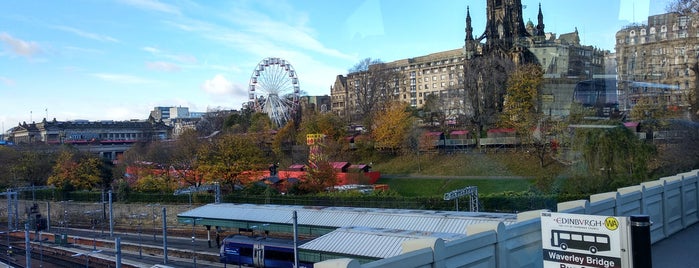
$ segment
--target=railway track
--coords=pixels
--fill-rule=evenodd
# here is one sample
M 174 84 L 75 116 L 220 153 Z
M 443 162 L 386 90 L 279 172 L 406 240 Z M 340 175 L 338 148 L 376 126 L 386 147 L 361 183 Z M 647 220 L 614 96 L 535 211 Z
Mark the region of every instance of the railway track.
M 115 239 L 98 238 L 100 231 L 89 229 L 72 228 L 65 241 L 56 240 L 56 234 L 50 233 L 42 233 L 42 241 L 39 241 L 36 233 L 30 231 L 31 267 L 116 267 Z M 201 231 L 194 233 L 199 239 L 196 244 L 191 241 L 191 231 L 181 230 L 168 230 L 168 249 L 169 263 L 176 267 L 192 267 L 194 263 L 198 267 L 224 267 L 218 260 L 217 249 L 208 247 L 206 241 L 201 238 L 206 236 Z M 163 260 L 162 239 L 157 241 L 154 236 L 131 232 L 129 228 L 120 229 L 122 262 L 121 266 L 126 268 L 137 267 L 150 267 L 155 264 L 162 264 Z M 12 267 L 27 267 L 26 260 L 26 245 L 23 230 L 14 232 L 2 232 L 4 236 L 0 237 L 0 261 L 6 263 Z M 195 251 L 195 246 L 202 249 Z

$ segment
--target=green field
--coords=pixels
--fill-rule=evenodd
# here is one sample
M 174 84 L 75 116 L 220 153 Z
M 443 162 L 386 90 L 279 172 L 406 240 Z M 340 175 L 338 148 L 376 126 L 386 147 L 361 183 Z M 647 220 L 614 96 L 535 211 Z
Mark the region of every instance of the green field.
M 377 183 L 386 184 L 400 195 L 408 197 L 421 196 L 440 196 L 447 192 L 469 186 L 477 186 L 480 194 L 500 193 L 509 191 L 520 192 L 530 190 L 536 178 L 552 178 L 562 176 L 569 171 L 567 167 L 548 159 L 543 168 L 536 158 L 521 152 L 509 152 L 485 153 L 477 152 L 446 154 L 431 154 L 418 156 L 402 156 L 377 160 L 372 169 L 381 172 L 383 177 Z

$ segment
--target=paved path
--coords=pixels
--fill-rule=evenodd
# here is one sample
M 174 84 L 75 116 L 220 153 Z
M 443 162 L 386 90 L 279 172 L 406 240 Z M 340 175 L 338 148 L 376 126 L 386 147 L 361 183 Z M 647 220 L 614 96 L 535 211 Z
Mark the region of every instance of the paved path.
M 660 268 L 668 267 L 687 268 L 699 268 L 699 223 L 695 223 L 687 228 L 652 245 L 652 257 L 653 267 Z

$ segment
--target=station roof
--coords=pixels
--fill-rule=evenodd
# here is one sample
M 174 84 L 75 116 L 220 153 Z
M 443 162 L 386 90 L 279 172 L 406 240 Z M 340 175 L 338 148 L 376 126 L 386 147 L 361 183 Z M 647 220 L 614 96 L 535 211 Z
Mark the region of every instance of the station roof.
M 506 225 L 516 222 L 516 215 L 500 213 L 445 211 L 391 209 L 340 207 L 268 205 L 244 204 L 220 203 L 206 205 L 178 214 L 178 220 L 185 222 L 192 219 L 196 219 L 198 224 L 207 226 L 207 221 L 215 222 L 228 221 L 238 221 L 273 224 L 293 224 L 292 215 L 293 211 L 297 211 L 297 225 L 304 226 L 329 227 L 333 228 L 348 227 L 363 227 L 418 231 L 438 233 L 448 233 L 465 234 L 467 225 L 490 222 L 502 222 Z
M 178 214 L 178 221 L 189 224 L 194 220 L 197 225 L 219 226 L 228 224 L 242 228 L 258 228 L 263 225 L 266 230 L 272 229 L 290 231 L 293 225 L 293 211 L 297 212 L 297 226 L 299 230 L 303 229 L 310 230 L 307 234 L 320 236 L 298 247 L 311 254 L 342 256 L 359 256 L 371 259 L 379 259 L 399 255 L 404 241 L 423 238 L 440 238 L 446 241 L 456 240 L 466 236 L 468 225 L 492 222 L 501 222 L 506 225 L 516 223 L 517 214 L 420 210 L 341 207 L 309 206 L 267 205 L 222 203 L 206 205 Z
M 466 237 L 466 234 L 439 233 L 429 232 L 400 230 L 380 228 L 352 227 L 344 227 L 322 236 L 304 244 L 299 247 L 301 249 L 314 251 L 329 252 L 345 255 L 362 256 L 376 258 L 386 258 L 398 255 L 402 253 L 402 243 L 408 240 L 427 238 L 440 238 L 446 241 L 450 241 Z

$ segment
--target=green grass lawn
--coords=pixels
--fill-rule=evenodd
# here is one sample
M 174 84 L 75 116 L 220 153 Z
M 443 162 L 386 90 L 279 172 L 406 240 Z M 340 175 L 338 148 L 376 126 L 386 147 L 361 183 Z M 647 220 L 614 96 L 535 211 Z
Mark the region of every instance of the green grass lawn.
M 528 190 L 532 183 L 532 179 L 499 179 L 495 178 L 489 179 L 475 179 L 421 178 L 382 178 L 376 183 L 384 184 L 388 184 L 391 190 L 398 192 L 402 196 L 408 197 L 425 196 L 443 196 L 444 193 L 470 186 L 477 186 L 479 195 L 493 193 L 498 193 L 508 191 L 513 191 L 518 192 Z
M 465 152 L 450 154 L 423 154 L 418 159 L 417 155 L 400 156 L 393 158 L 388 158 L 374 162 L 373 170 L 378 171 L 385 175 L 391 174 L 393 178 L 382 177 L 377 183 L 388 184 L 391 189 L 406 197 L 417 196 L 440 196 L 447 192 L 469 186 L 478 186 L 479 194 L 485 194 L 509 191 L 519 192 L 529 190 L 536 178 L 555 178 L 569 171 L 568 167 L 548 159 L 543 168 L 538 159 L 522 151 L 508 151 L 495 153 Z

